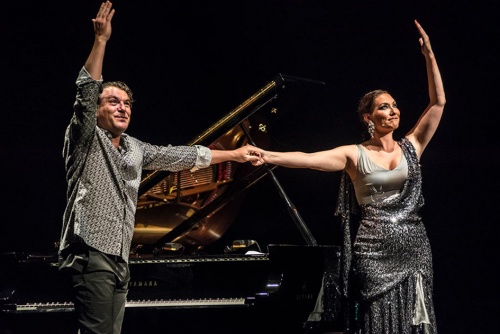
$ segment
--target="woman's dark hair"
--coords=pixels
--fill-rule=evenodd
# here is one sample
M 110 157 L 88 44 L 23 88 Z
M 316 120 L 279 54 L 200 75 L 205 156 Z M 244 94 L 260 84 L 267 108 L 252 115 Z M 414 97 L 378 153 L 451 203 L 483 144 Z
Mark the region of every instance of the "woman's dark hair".
M 362 125 L 362 138 L 368 139 L 369 136 L 367 130 L 367 123 L 363 119 L 363 115 L 367 113 L 371 115 L 374 105 L 374 100 L 379 96 L 383 94 L 390 94 L 385 90 L 378 89 L 369 92 L 363 95 L 359 101 L 357 110 L 358 116 Z

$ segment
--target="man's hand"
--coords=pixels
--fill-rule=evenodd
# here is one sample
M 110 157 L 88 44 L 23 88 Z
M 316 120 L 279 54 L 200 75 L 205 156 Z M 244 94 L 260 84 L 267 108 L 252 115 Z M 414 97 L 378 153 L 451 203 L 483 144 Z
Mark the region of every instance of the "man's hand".
M 255 165 L 259 159 L 260 161 L 260 153 L 258 148 L 248 144 L 233 150 L 217 150 L 213 149 L 211 150 L 212 156 L 211 164 L 215 164 L 227 161 L 235 161 L 241 163 L 250 162 Z
M 111 21 L 115 12 L 110 1 L 107 1 L 102 3 L 98 12 L 96 18 L 92 19 L 94 30 L 94 41 L 92 49 L 86 61 L 84 66 L 90 75 L 95 80 L 102 80 L 102 71 L 104 55 L 107 42 L 110 38 L 112 29 L 111 26 Z
M 112 30 L 111 23 L 115 10 L 112 7 L 112 3 L 109 1 L 105 1 L 107 2 L 102 3 L 98 12 L 96 18 L 92 19 L 94 27 L 94 31 L 96 38 L 102 38 L 104 42 L 108 41 L 111 35 Z

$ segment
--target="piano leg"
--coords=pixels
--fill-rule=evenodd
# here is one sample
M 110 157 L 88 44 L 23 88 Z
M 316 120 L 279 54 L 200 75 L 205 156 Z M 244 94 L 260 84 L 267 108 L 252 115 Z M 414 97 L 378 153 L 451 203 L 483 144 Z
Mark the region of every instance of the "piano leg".
M 304 325 L 304 334 L 337 333 L 342 333 L 343 323 L 342 321 L 341 292 L 339 284 L 340 280 L 340 256 L 339 249 L 331 248 L 325 248 L 324 251 L 325 266 L 320 289 L 317 297 L 315 306 Z

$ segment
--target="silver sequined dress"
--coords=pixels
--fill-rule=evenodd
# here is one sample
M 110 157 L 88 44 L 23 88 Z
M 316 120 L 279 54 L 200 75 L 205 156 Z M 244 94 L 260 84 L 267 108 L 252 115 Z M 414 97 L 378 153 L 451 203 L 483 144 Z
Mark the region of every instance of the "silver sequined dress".
M 345 172 L 341 183 L 337 213 L 342 216 L 344 236 L 342 262 L 343 295 L 348 300 L 347 307 L 356 309 L 354 316 L 347 322 L 346 331 L 350 333 L 377 334 L 384 333 L 403 334 L 424 333 L 437 334 L 436 323 L 432 299 L 433 287 L 432 255 L 428 238 L 419 211 L 424 204 L 422 192 L 422 179 L 419 162 L 413 146 L 405 137 L 399 143 L 408 162 L 408 177 L 400 194 L 385 201 L 365 204 L 356 206 L 352 185 Z

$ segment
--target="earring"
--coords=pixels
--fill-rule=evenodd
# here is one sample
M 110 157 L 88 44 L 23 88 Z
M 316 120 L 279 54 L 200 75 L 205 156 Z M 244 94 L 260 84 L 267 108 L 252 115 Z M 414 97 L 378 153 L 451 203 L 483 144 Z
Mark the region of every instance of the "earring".
M 368 123 L 368 127 L 367 125 L 368 132 L 371 138 L 373 138 L 374 134 L 375 126 L 373 122 L 374 121 L 369 120 Z

